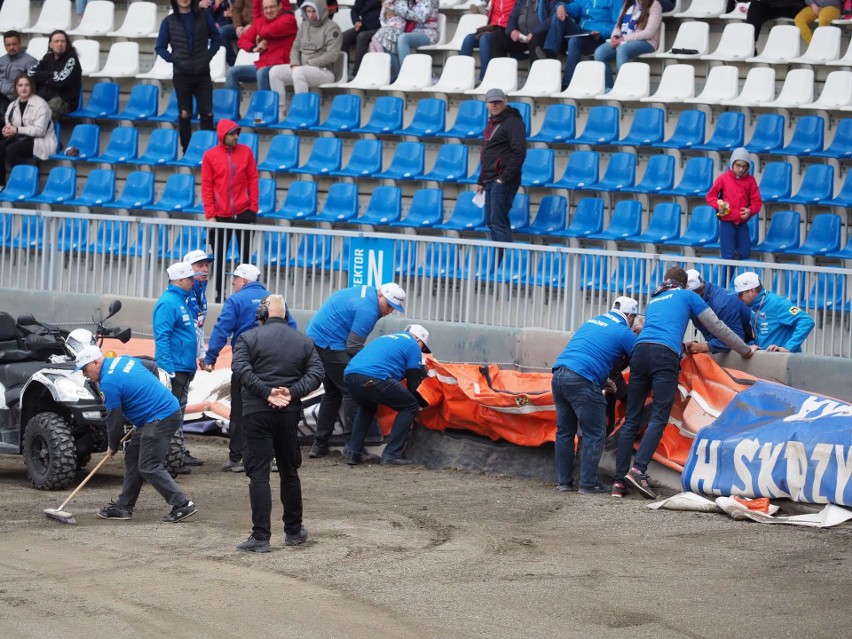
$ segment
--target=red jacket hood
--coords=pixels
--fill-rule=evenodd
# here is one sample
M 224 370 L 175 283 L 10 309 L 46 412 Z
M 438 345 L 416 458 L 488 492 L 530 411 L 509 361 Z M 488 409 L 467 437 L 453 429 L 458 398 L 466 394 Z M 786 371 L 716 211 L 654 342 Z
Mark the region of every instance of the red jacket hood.
M 237 128 L 237 129 L 241 128 L 237 123 L 231 120 L 227 119 L 223 119 L 218 122 L 217 128 L 217 137 L 220 144 L 224 144 L 224 138 L 226 134 Z

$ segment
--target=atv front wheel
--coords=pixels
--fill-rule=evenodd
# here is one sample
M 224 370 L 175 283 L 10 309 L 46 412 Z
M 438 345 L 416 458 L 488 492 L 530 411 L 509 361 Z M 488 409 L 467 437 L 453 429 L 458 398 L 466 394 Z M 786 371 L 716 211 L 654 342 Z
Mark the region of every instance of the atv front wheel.
M 24 458 L 28 476 L 35 488 L 42 490 L 61 490 L 67 488 L 73 480 L 77 465 L 75 441 L 70 428 L 64 418 L 55 413 L 46 412 L 37 415 L 28 422 L 24 434 Z

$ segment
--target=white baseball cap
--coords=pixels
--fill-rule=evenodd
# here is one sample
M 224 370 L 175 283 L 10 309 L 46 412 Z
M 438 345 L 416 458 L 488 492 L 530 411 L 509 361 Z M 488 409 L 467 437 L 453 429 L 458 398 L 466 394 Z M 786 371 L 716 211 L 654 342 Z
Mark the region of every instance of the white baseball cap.
M 255 266 L 251 264 L 239 264 L 234 270 L 234 271 L 227 274 L 230 275 L 243 278 L 249 281 L 258 281 L 260 274 L 260 270 Z
M 421 341 L 423 345 L 422 351 L 426 353 L 431 353 L 429 346 L 428 348 L 429 332 L 421 325 L 413 324 L 405 327 L 404 331 L 410 334 Z
M 639 313 L 639 306 L 638 301 L 630 297 L 624 296 L 620 296 L 614 300 L 613 310 L 618 310 L 627 315 L 633 314 L 635 315 Z M 616 309 L 616 304 L 619 307 Z
M 215 255 L 206 253 L 204 250 L 199 249 L 191 251 L 184 256 L 183 261 L 192 264 L 203 261 L 211 262 L 215 261 Z
M 181 279 L 194 277 L 194 272 L 190 263 L 186 262 L 177 262 L 168 267 L 167 272 L 170 281 L 176 281 Z
M 76 365 L 75 372 L 82 370 L 87 365 L 103 357 L 103 355 L 99 347 L 95 345 L 88 345 L 79 352 L 76 357 L 75 360 Z
M 379 290 L 393 309 L 400 312 L 404 312 L 403 304 L 406 298 L 406 293 L 399 285 L 393 282 L 389 282 L 382 285 Z
M 734 280 L 734 289 L 737 294 L 753 289 L 758 288 L 761 284 L 758 275 L 754 272 L 746 272 L 737 276 Z
M 687 289 L 691 291 L 695 291 L 696 290 L 705 284 L 705 283 L 699 272 L 695 269 L 690 269 L 686 271 L 687 277 Z

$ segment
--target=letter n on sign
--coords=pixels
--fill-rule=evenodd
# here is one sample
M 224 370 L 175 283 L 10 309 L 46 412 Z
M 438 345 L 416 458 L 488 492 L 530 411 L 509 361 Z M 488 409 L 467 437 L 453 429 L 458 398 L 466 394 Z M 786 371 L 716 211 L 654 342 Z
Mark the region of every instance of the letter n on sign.
M 377 287 L 384 283 L 394 281 L 394 247 L 395 243 L 393 240 L 362 237 L 356 237 L 351 239 L 349 255 L 349 286 L 367 285 Z

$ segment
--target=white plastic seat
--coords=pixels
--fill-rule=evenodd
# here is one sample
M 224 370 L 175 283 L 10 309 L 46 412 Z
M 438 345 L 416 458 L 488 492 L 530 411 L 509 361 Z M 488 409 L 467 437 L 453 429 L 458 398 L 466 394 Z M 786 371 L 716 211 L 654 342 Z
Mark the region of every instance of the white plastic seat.
M 473 33 L 479 28 L 486 25 L 488 20 L 487 15 L 470 13 L 461 15 L 452 39 L 445 43 L 438 43 L 419 47 L 417 51 L 460 51 L 463 40 L 466 36 Z
M 70 0 L 45 0 L 43 4 L 39 17 L 35 24 L 31 27 L 23 29 L 23 33 L 31 33 L 48 34 L 56 30 L 62 30 L 67 31 L 71 24 L 72 9 Z M 5 32 L 6 28 L 4 24 L 2 28 Z
M 657 52 L 643 55 L 642 58 L 647 58 L 680 59 L 693 57 L 697 58 L 708 53 L 709 47 L 709 25 L 707 22 L 693 21 L 687 21 L 681 23 L 672 45 L 669 51 Z M 677 50 L 694 50 L 698 52 L 694 54 L 671 53 Z
M 415 53 L 417 54 L 410 54 L 403 59 L 396 82 L 380 87 L 381 90 L 388 91 L 402 91 L 417 90 L 432 85 L 432 57 L 427 54 Z
M 338 56 L 333 68 L 334 78 L 333 82 L 320 84 L 318 88 L 332 88 L 349 81 L 348 72 L 349 65 L 348 60 L 348 55 L 345 51 L 341 51 Z
M 799 56 L 802 41 L 799 29 L 794 25 L 783 24 L 773 26 L 769 33 L 765 45 L 758 56 L 747 58 L 746 62 L 759 62 L 771 64 L 780 63 L 785 63 Z
M 140 73 L 136 75 L 136 79 L 160 80 L 159 81 L 171 80 L 173 76 L 173 67 L 172 63 L 166 61 L 158 55 L 155 55 L 154 63 L 151 69 L 144 73 Z
M 830 61 L 839 59 L 841 54 L 841 28 L 834 26 L 828 26 L 824 27 L 819 27 L 814 30 L 813 36 L 810 44 L 804 54 L 796 58 L 789 61 L 795 64 L 825 64 Z
M 445 62 L 441 76 L 435 85 L 423 87 L 419 91 L 450 94 L 457 93 L 462 93 L 474 87 L 476 82 L 476 59 L 471 56 L 456 55 L 448 58 Z
M 594 97 L 603 93 L 605 89 L 605 67 L 603 62 L 592 60 L 583 60 L 578 63 L 568 87 L 555 97 L 579 100 L 586 99 L 593 99 Z
M 813 102 L 814 88 L 814 70 L 809 69 L 792 69 L 787 74 L 784 83 L 778 96 L 775 100 L 763 104 L 760 106 L 780 108 L 793 108 Z
M 719 16 L 719 19 L 728 20 L 737 20 L 742 21 L 746 20 L 748 7 L 749 2 L 737 2 L 732 10 Z
M 94 78 L 101 77 L 117 78 L 135 77 L 139 70 L 139 46 L 137 42 L 133 41 L 119 42 L 113 44 L 110 49 L 104 67 L 99 71 L 89 75 Z
M 82 76 L 90 76 L 95 73 L 100 69 L 100 45 L 97 40 L 89 39 L 78 39 L 73 42 L 74 47 L 80 60 Z
M 132 2 L 127 6 L 127 10 L 123 24 L 117 31 L 110 31 L 107 35 L 111 37 L 144 38 L 149 37 L 158 31 L 157 10 L 157 5 L 153 2 Z
M 358 72 L 353 80 L 336 85 L 341 88 L 369 90 L 376 90 L 390 83 L 391 71 L 391 65 L 390 54 L 383 52 L 368 52 L 362 59 Z
M 846 53 L 840 58 L 826 62 L 825 64 L 829 66 L 837 66 L 852 67 L 852 41 L 850 41 L 850 44 L 846 51 Z
M 650 66 L 643 62 L 630 62 L 622 65 L 609 92 L 600 94 L 594 97 L 599 100 L 634 101 L 650 96 Z
M 524 85 L 521 89 L 509 92 L 510 96 L 539 97 L 547 97 L 552 96 L 560 92 L 562 71 L 560 61 L 553 59 L 541 59 L 533 62 Z
M 732 99 L 722 100 L 720 104 L 724 105 L 746 107 L 756 107 L 775 99 L 775 83 L 776 73 L 774 67 L 752 67 L 749 71 L 738 96 Z
M 3 32 L 10 30 L 24 30 L 30 25 L 30 0 L 5 0 L 0 10 L 0 28 Z
M 354 27 L 351 16 L 351 11 L 342 11 L 340 10 L 335 13 L 333 17 L 333 21 L 338 25 L 342 33 Z
M 438 13 L 438 41 L 434 44 L 440 45 L 446 43 L 448 38 L 447 27 L 447 16 L 443 13 Z M 418 47 L 417 50 L 418 50 L 424 47 Z
M 720 38 L 718 46 L 712 53 L 700 56 L 701 60 L 715 60 L 729 62 L 744 60 L 752 56 L 754 49 L 754 26 L 750 24 L 733 22 L 726 25 Z
M 80 24 L 74 29 L 68 31 L 68 35 L 77 36 L 88 36 L 105 35 L 114 29 L 114 3 L 101 0 L 93 0 L 88 2 L 84 11 Z
M 46 36 L 38 36 L 29 39 L 28 45 L 26 49 L 27 53 L 39 61 L 47 54 L 49 46 L 49 38 Z
M 215 83 L 220 84 L 226 81 L 228 67 L 226 57 L 226 52 L 224 47 L 220 47 L 219 49 L 211 60 L 209 65 L 211 80 Z
M 478 86 L 472 89 L 466 90 L 464 94 L 484 95 L 489 90 L 493 88 L 499 88 L 508 93 L 517 89 L 517 73 L 518 61 L 513 58 L 495 58 L 490 61 L 484 77 Z
M 814 102 L 800 105 L 800 108 L 807 109 L 816 109 L 827 110 L 838 109 L 852 105 L 852 71 L 844 70 L 837 70 L 829 73 L 824 83 L 822 91 L 819 98 Z
M 719 104 L 726 100 L 731 100 L 737 97 L 739 88 L 738 68 L 732 65 L 723 65 L 710 68 L 702 91 L 697 97 L 684 99 L 685 103 L 710 104 Z
M 727 0 L 691 0 L 688 8 L 684 11 L 670 14 L 672 17 L 681 19 L 688 18 L 695 18 L 702 19 L 719 17 L 725 13 Z
M 643 102 L 680 102 L 695 96 L 694 79 L 694 66 L 687 64 L 675 64 L 666 67 L 662 73 L 659 86 L 654 94 L 639 101 Z

